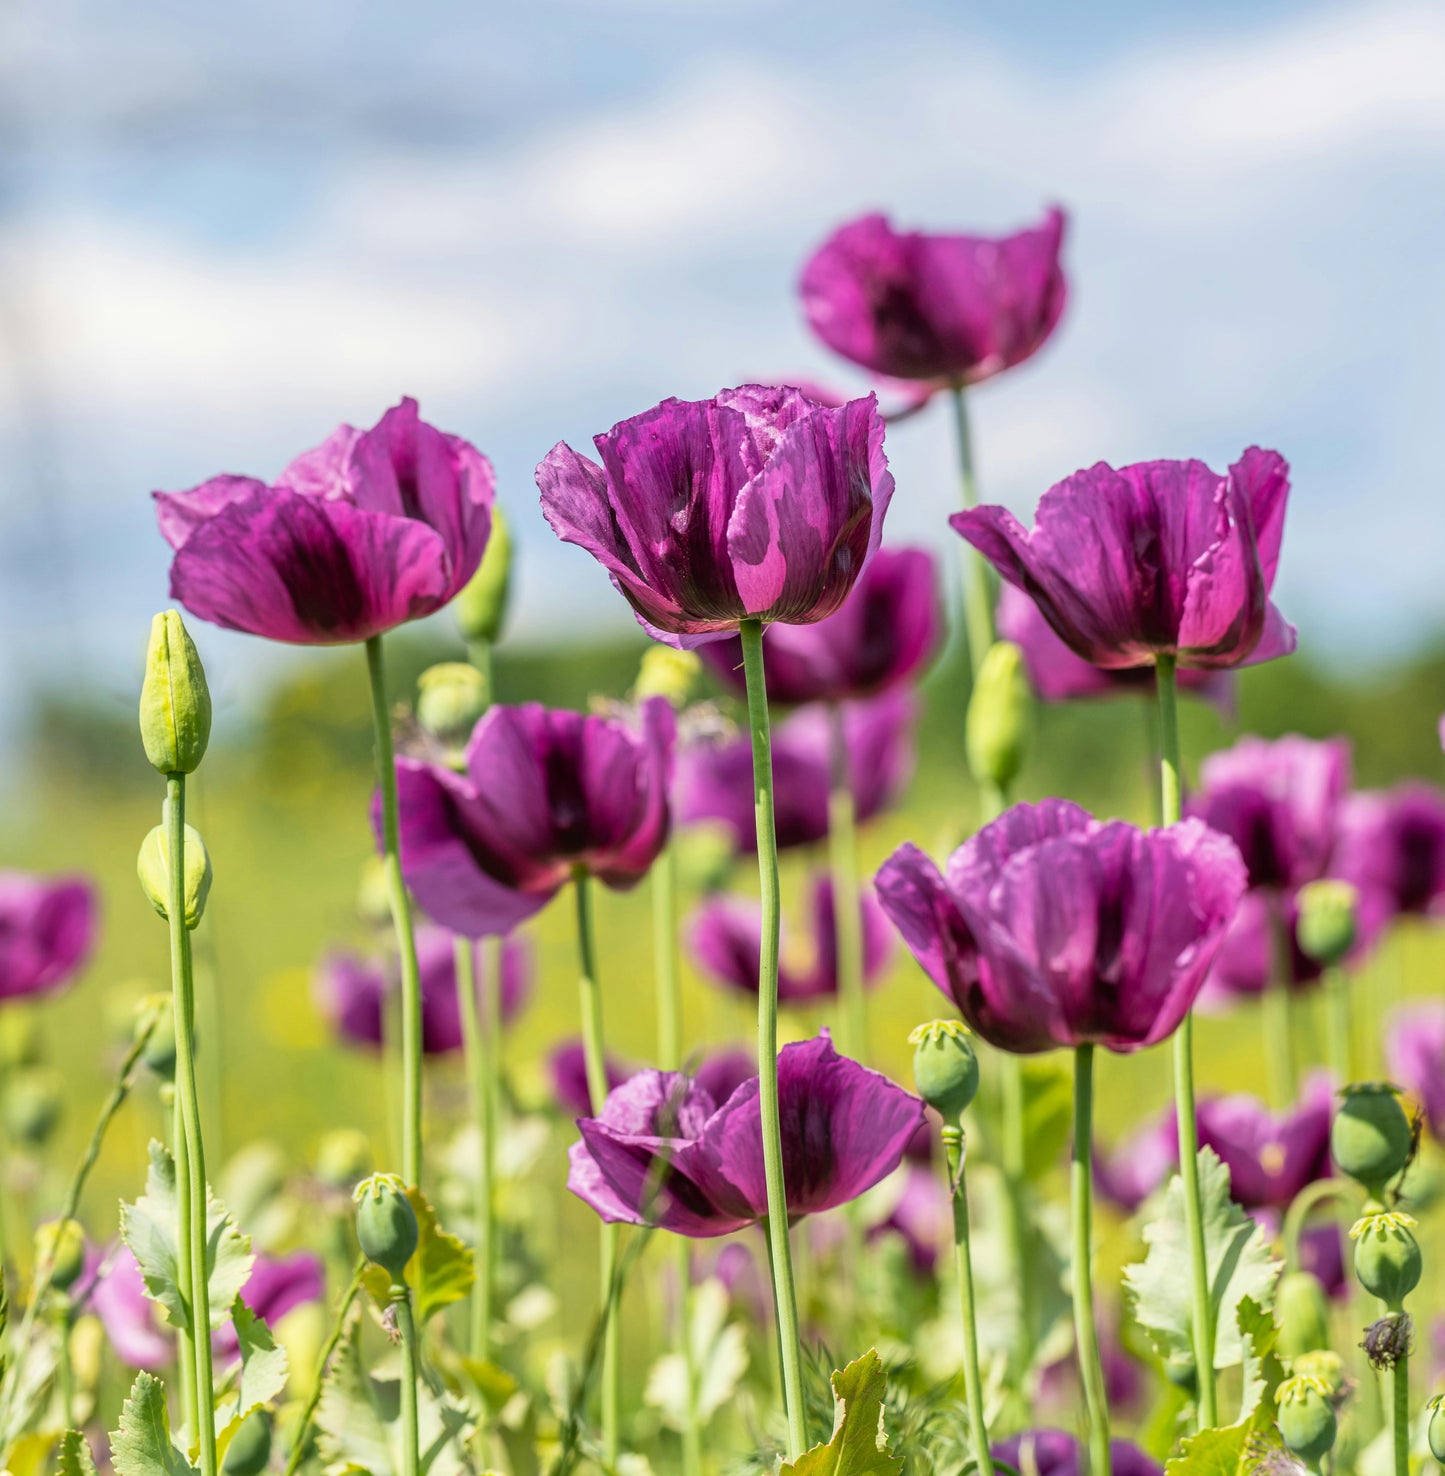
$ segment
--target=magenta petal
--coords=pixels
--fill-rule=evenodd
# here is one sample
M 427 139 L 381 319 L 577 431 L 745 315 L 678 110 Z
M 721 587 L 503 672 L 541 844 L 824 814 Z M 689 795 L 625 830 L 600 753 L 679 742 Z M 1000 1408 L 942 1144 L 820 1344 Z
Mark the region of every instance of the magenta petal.
M 1299 1105 L 1284 1114 L 1272 1114 L 1261 1101 L 1247 1093 L 1202 1100 L 1198 1107 L 1198 1132 L 1200 1147 L 1211 1147 L 1230 1172 L 1231 1197 L 1246 1210 L 1269 1208 L 1283 1212 L 1306 1186 L 1332 1173 L 1329 1146 L 1332 1095 L 1327 1077 L 1316 1075 L 1305 1087 Z
M 247 503 L 253 498 L 266 495 L 268 491 L 265 483 L 246 476 L 220 475 L 189 491 L 177 493 L 156 492 L 152 494 L 156 507 L 159 531 L 172 549 L 179 550 L 195 529 L 232 503 Z
M 883 864 L 874 881 L 878 901 L 925 972 L 944 994 L 958 1002 L 966 985 L 977 977 L 976 949 L 970 931 L 936 865 L 917 847 L 906 842 Z
M 18 871 L 0 871 L 0 999 L 51 993 L 70 984 L 88 960 L 94 948 L 98 926 L 98 897 L 90 881 L 79 877 L 50 878 Z
M 136 1261 L 128 1248 L 121 1246 L 112 1254 L 110 1268 L 96 1283 L 90 1300 L 113 1348 L 126 1364 L 152 1372 L 165 1368 L 175 1355 L 172 1336 L 159 1324 L 155 1307 L 146 1294 L 144 1281 Z
M 1432 1001 L 1395 1009 L 1390 1016 L 1385 1038 L 1386 1058 L 1391 1079 L 1419 1102 L 1431 1134 L 1438 1140 L 1445 1138 L 1445 1005 Z

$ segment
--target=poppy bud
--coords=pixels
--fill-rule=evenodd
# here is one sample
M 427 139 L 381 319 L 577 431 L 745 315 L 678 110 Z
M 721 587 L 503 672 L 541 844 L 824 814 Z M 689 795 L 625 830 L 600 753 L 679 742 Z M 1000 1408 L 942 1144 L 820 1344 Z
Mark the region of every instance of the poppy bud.
M 392 1276 L 394 1282 L 401 1282 L 407 1264 L 417 1248 L 419 1229 L 415 1213 L 407 1197 L 403 1182 L 395 1175 L 375 1174 L 358 1184 L 352 1195 L 357 1204 L 356 1227 L 359 1245 L 367 1259 L 380 1266 Z
M 204 671 L 197 651 L 177 611 L 169 610 L 153 617 L 139 708 L 140 729 L 147 759 L 162 774 L 194 772 L 205 754 L 211 730 L 212 708 Z
M 989 648 L 978 668 L 965 720 L 965 746 L 968 766 L 975 779 L 1004 789 L 1012 783 L 1022 765 L 1032 713 L 1032 695 L 1019 646 L 1000 640 Z
M 499 639 L 504 623 L 509 601 L 512 549 L 509 528 L 500 508 L 492 506 L 490 531 L 484 554 L 476 572 L 455 599 L 453 607 L 461 634 L 467 642 L 493 644 Z
M 424 731 L 443 742 L 462 743 L 488 706 L 489 694 L 486 679 L 476 667 L 464 662 L 450 662 L 430 666 L 418 678 L 417 720 Z
M 662 696 L 675 708 L 680 710 L 689 701 L 702 669 L 701 660 L 695 653 L 655 643 L 644 653 L 633 692 L 634 700 L 640 702 L 651 696 Z
M 1299 908 L 1296 935 L 1301 950 L 1309 959 L 1326 966 L 1338 963 L 1350 950 L 1356 941 L 1358 894 L 1356 887 L 1344 881 L 1325 879 L 1311 882 L 1301 887 L 1297 895 Z
M 46 1143 L 60 1119 L 65 1099 L 65 1080 L 55 1068 L 35 1064 L 14 1072 L 5 1087 L 3 1098 L 3 1118 L 6 1132 L 14 1139 L 32 1148 L 40 1148 Z
M 1334 1447 L 1337 1431 L 1336 1413 L 1327 1386 L 1318 1378 L 1298 1375 L 1285 1380 L 1278 1392 L 1278 1423 L 1282 1439 L 1289 1450 L 1314 1467 Z
M 372 1170 L 373 1158 L 370 1144 L 365 1134 L 355 1129 L 336 1129 L 326 1134 L 319 1142 L 316 1154 L 316 1175 L 321 1182 L 331 1188 L 349 1190 Z
M 980 1074 L 977 1057 L 969 1038 L 968 1028 L 959 1020 L 938 1020 L 918 1027 L 910 1033 L 909 1040 L 915 1047 L 913 1070 L 918 1094 L 942 1116 L 946 1126 L 955 1128 L 977 1093 Z
M 1422 1258 L 1419 1246 L 1412 1232 L 1414 1221 L 1410 1216 L 1394 1211 L 1384 1211 L 1366 1215 L 1351 1228 L 1350 1237 L 1355 1243 L 1355 1268 L 1357 1277 L 1366 1290 L 1383 1301 L 1391 1311 L 1399 1311 L 1404 1300 L 1418 1285 L 1422 1272 Z
M 1276 1294 L 1275 1311 L 1279 1329 L 1278 1350 L 1284 1358 L 1296 1359 L 1314 1350 L 1327 1348 L 1329 1340 L 1329 1308 L 1327 1296 L 1319 1279 L 1310 1272 L 1301 1270 L 1287 1273 L 1280 1280 Z
M 1438 1462 L 1445 1465 L 1445 1395 L 1437 1395 L 1428 1404 L 1427 1440 L 1432 1453 Z
M 73 1218 L 44 1223 L 37 1229 L 35 1237 L 35 1254 L 37 1266 L 49 1260 L 51 1267 L 50 1285 L 61 1291 L 68 1290 L 79 1278 L 84 1268 L 85 1252 L 85 1238 L 80 1225 Z
M 234 1434 L 226 1451 L 221 1468 L 225 1476 L 258 1476 L 269 1464 L 272 1446 L 272 1429 L 270 1420 L 264 1409 L 257 1408 L 244 1420 Z
M 143 889 L 160 917 L 169 917 L 170 879 L 168 844 L 168 825 L 154 827 L 144 839 L 137 859 L 137 873 Z M 201 835 L 187 824 L 184 828 L 185 904 L 185 927 L 193 930 L 198 924 L 204 911 L 212 880 L 211 865 Z
M 1331 1129 L 1331 1153 L 1339 1170 L 1359 1182 L 1371 1195 L 1380 1199 L 1388 1182 L 1406 1168 L 1413 1146 L 1413 1131 L 1394 1087 L 1383 1083 L 1354 1084 L 1344 1089 Z

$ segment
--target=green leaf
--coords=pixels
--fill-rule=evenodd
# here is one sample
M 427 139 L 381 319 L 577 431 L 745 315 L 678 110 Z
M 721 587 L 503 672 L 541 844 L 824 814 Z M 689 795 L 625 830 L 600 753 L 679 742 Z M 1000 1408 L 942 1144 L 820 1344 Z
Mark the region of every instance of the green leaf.
M 1274 1422 L 1261 1407 L 1248 1418 L 1228 1427 L 1205 1429 L 1185 1439 L 1179 1455 L 1167 1460 L 1164 1476 L 1250 1476 L 1258 1464 L 1260 1442 L 1269 1438 Z
M 140 1268 L 148 1295 L 161 1306 L 169 1322 L 180 1329 L 191 1330 L 190 1311 L 180 1293 L 177 1233 L 177 1188 L 175 1162 L 166 1148 L 154 1139 L 150 1145 L 150 1163 L 145 1194 L 133 1204 L 121 1205 L 121 1234 Z M 210 1301 L 210 1325 L 213 1330 L 221 1326 L 253 1267 L 249 1238 L 238 1230 L 224 1207 L 208 1190 L 206 1263 Z
M 1269 1308 L 1281 1266 L 1271 1253 L 1262 1227 L 1229 1198 L 1229 1172 L 1210 1148 L 1201 1149 L 1197 1158 L 1213 1329 L 1215 1369 L 1230 1368 L 1244 1359 L 1244 1343 L 1237 1318 L 1240 1304 L 1246 1296 L 1259 1308 Z M 1192 1271 L 1181 1178 L 1177 1175 L 1170 1181 L 1161 1215 L 1142 1230 L 1147 1249 L 1145 1259 L 1126 1268 L 1125 1279 L 1136 1319 L 1147 1330 L 1162 1358 L 1188 1357 L 1192 1351 Z
M 424 1326 L 435 1312 L 466 1297 L 475 1281 L 474 1254 L 461 1240 L 441 1228 L 436 1212 L 422 1192 L 413 1186 L 406 1191 L 417 1217 L 419 1234 L 417 1249 L 405 1268 L 405 1280 L 414 1293 L 414 1313 L 419 1327 Z M 366 1273 L 365 1284 L 376 1302 L 384 1307 L 389 1301 L 390 1275 L 381 1267 L 371 1266 Z
M 1285 1371 L 1275 1351 L 1279 1330 L 1271 1313 L 1259 1306 L 1252 1297 L 1246 1296 L 1240 1299 L 1237 1314 L 1237 1323 L 1243 1347 L 1243 1382 L 1241 1400 L 1241 1418 L 1247 1418 L 1262 1406 L 1272 1419 L 1276 1413 L 1275 1399 L 1278 1388 L 1285 1378 Z
M 883 1401 L 886 1390 L 886 1377 L 877 1350 L 871 1350 L 831 1377 L 835 1403 L 834 1429 L 831 1440 L 806 1452 L 797 1462 L 783 1465 L 778 1476 L 900 1476 L 904 1462 L 892 1454 L 885 1434 Z
M 71 1429 L 63 1433 L 58 1446 L 57 1459 L 58 1476 L 96 1476 L 96 1467 L 87 1440 L 81 1432 Z
M 283 1392 L 287 1379 L 287 1358 L 284 1349 L 278 1347 L 266 1323 L 249 1309 L 241 1297 L 236 1297 L 231 1310 L 232 1320 L 239 1344 L 240 1362 L 234 1395 L 225 1397 L 216 1411 L 217 1439 L 224 1444 L 253 1410 L 268 1404 Z
M 708 1279 L 696 1287 L 690 1295 L 689 1341 L 696 1388 L 694 1399 L 689 1401 L 689 1362 L 681 1351 L 665 1354 L 652 1365 L 645 1391 L 644 1402 L 660 1411 L 663 1422 L 675 1430 L 687 1428 L 691 1403 L 702 1427 L 733 1396 L 749 1362 L 746 1331 L 739 1322 L 729 1322 L 730 1299 L 725 1287 L 717 1279 Z
M 196 1476 L 196 1469 L 172 1443 L 163 1384 L 149 1373 L 141 1372 L 137 1377 L 122 1410 L 119 1427 L 111 1436 L 112 1463 L 119 1476 Z

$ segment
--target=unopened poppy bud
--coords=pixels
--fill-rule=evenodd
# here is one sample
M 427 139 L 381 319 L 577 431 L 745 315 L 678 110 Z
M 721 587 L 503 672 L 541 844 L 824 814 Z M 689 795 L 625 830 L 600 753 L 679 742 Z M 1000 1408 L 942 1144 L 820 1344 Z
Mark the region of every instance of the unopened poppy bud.
M 680 709 L 690 700 L 702 670 L 701 660 L 695 653 L 655 643 L 644 653 L 633 692 L 634 699 L 640 702 L 651 696 L 662 696 L 675 708 Z
M 942 1116 L 947 1126 L 955 1128 L 977 1093 L 979 1082 L 979 1064 L 966 1026 L 955 1020 L 939 1020 L 914 1028 L 908 1039 L 915 1047 L 913 1070 L 918 1094 Z
M 1001 640 L 990 647 L 978 668 L 966 715 L 965 746 L 969 769 L 975 779 L 1004 789 L 1012 783 L 1022 766 L 1032 714 L 1032 695 L 1019 646 Z
M 1364 1216 L 1350 1229 L 1350 1238 L 1355 1244 L 1354 1262 L 1357 1277 L 1364 1288 L 1385 1303 L 1390 1310 L 1398 1313 L 1404 1300 L 1418 1285 L 1422 1272 L 1422 1258 L 1419 1246 L 1412 1232 L 1414 1221 L 1410 1216 L 1394 1211 L 1383 1211 Z
M 505 620 L 509 600 L 512 559 L 512 547 L 508 524 L 500 509 L 494 505 L 491 512 L 491 528 L 484 553 L 477 571 L 455 599 L 453 607 L 461 634 L 467 642 L 494 644 L 499 639 Z
M 1445 1395 L 1437 1395 L 1428 1404 L 1427 1440 L 1431 1451 L 1438 1463 L 1445 1464 Z
M 52 1067 L 36 1065 L 23 1068 L 13 1074 L 5 1087 L 3 1098 L 3 1118 L 6 1131 L 11 1138 L 31 1148 L 43 1148 L 60 1120 L 65 1098 L 65 1083 L 60 1073 Z
M 422 672 L 418 680 L 417 720 L 424 731 L 443 742 L 454 743 L 463 741 L 486 710 L 490 699 L 486 679 L 476 667 L 464 662 L 450 662 L 435 665 Z
M 153 828 L 142 843 L 137 862 L 137 872 L 142 887 L 157 913 L 163 918 L 169 917 L 170 880 L 168 829 L 168 825 Z M 203 914 L 212 880 L 211 865 L 201 835 L 187 824 L 184 828 L 184 863 L 185 927 L 195 929 Z
M 1331 1130 L 1331 1152 L 1338 1169 L 1361 1184 L 1374 1198 L 1382 1198 L 1387 1183 L 1404 1170 L 1412 1153 L 1414 1138 L 1411 1124 L 1394 1087 L 1383 1083 L 1362 1083 L 1344 1088 Z
M 221 1468 L 226 1476 L 259 1476 L 269 1465 L 272 1447 L 272 1428 L 270 1419 L 265 1410 L 257 1408 L 243 1421 L 230 1441 Z
M 1283 1358 L 1295 1359 L 1329 1345 L 1329 1305 L 1327 1295 L 1319 1279 L 1311 1272 L 1299 1270 L 1286 1273 L 1281 1279 L 1276 1292 L 1275 1311 L 1279 1328 L 1278 1349 Z
M 359 1245 L 366 1258 L 386 1270 L 397 1284 L 402 1281 L 405 1268 L 417 1248 L 419 1229 L 415 1213 L 407 1197 L 403 1182 L 395 1175 L 375 1174 L 358 1184 L 352 1194 L 357 1204 L 356 1227 Z
M 193 772 L 200 764 L 208 745 L 212 720 L 211 699 L 199 655 L 177 611 L 169 610 L 153 617 L 139 707 L 140 728 L 146 755 L 152 766 L 164 774 Z
M 1406 1358 L 1413 1350 L 1413 1323 L 1408 1313 L 1394 1311 L 1386 1314 L 1367 1327 L 1361 1344 L 1372 1367 L 1378 1371 L 1388 1371 L 1394 1368 L 1401 1358 Z
M 78 1280 L 84 1268 L 85 1254 L 85 1238 L 80 1225 L 73 1218 L 44 1223 L 37 1229 L 35 1237 L 35 1256 L 37 1265 L 42 1265 L 48 1261 L 51 1266 L 50 1284 L 59 1291 L 66 1291 Z
M 1289 1450 L 1314 1467 L 1334 1447 L 1337 1431 L 1337 1419 L 1329 1388 L 1317 1377 L 1296 1375 L 1286 1380 L 1278 1390 L 1278 1421 L 1281 1437 Z
M 1296 936 L 1301 950 L 1309 959 L 1326 966 L 1340 962 L 1354 945 L 1357 937 L 1358 891 L 1350 883 L 1325 878 L 1302 886 L 1297 895 L 1299 909 Z
M 373 1157 L 370 1143 L 365 1134 L 355 1129 L 336 1129 L 326 1134 L 319 1142 L 316 1154 L 316 1175 L 321 1182 L 331 1188 L 349 1190 L 373 1169 Z

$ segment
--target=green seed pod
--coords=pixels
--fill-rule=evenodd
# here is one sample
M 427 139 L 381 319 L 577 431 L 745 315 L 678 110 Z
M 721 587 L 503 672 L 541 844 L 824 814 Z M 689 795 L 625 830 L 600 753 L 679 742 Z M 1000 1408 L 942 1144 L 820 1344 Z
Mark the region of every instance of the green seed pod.
M 447 743 L 464 741 L 489 704 L 489 694 L 485 677 L 476 667 L 464 662 L 449 662 L 430 666 L 418 677 L 417 720 L 423 730 L 434 737 Z
M 316 1175 L 321 1182 L 330 1188 L 350 1190 L 373 1169 L 373 1158 L 371 1147 L 366 1135 L 356 1129 L 337 1129 L 325 1134 L 318 1144 L 316 1155 Z
M 61 1118 L 66 1095 L 64 1078 L 55 1068 L 41 1065 L 23 1067 L 12 1074 L 5 1086 L 3 1097 L 3 1118 L 6 1131 L 11 1138 L 35 1150 L 44 1147 Z
M 407 1264 L 417 1248 L 419 1229 L 415 1213 L 407 1197 L 403 1182 L 395 1175 L 375 1174 L 359 1183 L 352 1194 L 357 1204 L 356 1227 L 359 1245 L 366 1258 L 389 1272 L 395 1282 L 401 1282 Z
M 68 1290 L 79 1278 L 84 1268 L 85 1252 L 85 1238 L 81 1227 L 73 1218 L 49 1222 L 40 1226 L 35 1234 L 35 1253 L 37 1266 L 49 1260 L 52 1266 L 50 1284 L 59 1291 Z
M 1445 1465 L 1445 1395 L 1437 1395 L 1429 1403 L 1427 1407 L 1429 1415 L 1427 1426 L 1427 1438 L 1430 1449 L 1437 1462 Z
M 468 642 L 495 644 L 502 631 L 509 601 L 512 558 L 512 547 L 508 524 L 500 509 L 494 505 L 491 516 L 491 529 L 483 557 L 477 571 L 455 599 L 453 607 L 461 634 Z
M 142 887 L 159 916 L 169 918 L 170 882 L 168 824 L 153 828 L 142 843 L 137 862 L 137 873 Z M 185 927 L 194 930 L 203 915 L 212 880 L 211 864 L 202 837 L 193 827 L 186 825 L 184 829 L 185 849 Z
M 967 711 L 965 725 L 965 749 L 969 769 L 976 780 L 1004 788 L 1011 784 L 1022 766 L 1032 715 L 1033 698 L 1019 647 L 1010 642 L 998 641 L 991 646 L 979 665 Z
M 1329 1390 L 1320 1379 L 1306 1376 L 1294 1376 L 1283 1382 L 1278 1392 L 1278 1423 L 1282 1439 L 1289 1450 L 1314 1467 L 1334 1447 L 1337 1431 L 1336 1414 Z
M 146 755 L 153 767 L 163 774 L 192 773 L 200 764 L 208 745 L 212 720 L 211 700 L 200 657 L 177 611 L 169 610 L 153 617 L 139 708 L 140 728 Z
M 1325 966 L 1336 964 L 1346 956 L 1357 939 L 1358 890 L 1348 882 L 1324 878 L 1304 885 L 1297 894 L 1299 911 L 1296 934 L 1300 949 L 1309 958 Z
M 1340 1171 L 1359 1182 L 1374 1198 L 1382 1198 L 1386 1187 L 1407 1165 L 1413 1146 L 1413 1134 L 1410 1122 L 1394 1087 L 1383 1083 L 1354 1084 L 1344 1089 L 1331 1129 L 1331 1153 Z
M 1164 1372 L 1169 1382 L 1192 1397 L 1197 1394 L 1198 1383 L 1196 1364 L 1191 1354 L 1184 1352 L 1175 1352 L 1164 1361 Z
M 272 1429 L 269 1417 L 263 1409 L 257 1408 L 243 1421 L 231 1440 L 222 1463 L 222 1471 L 228 1476 L 259 1476 L 269 1464 L 272 1447 Z
M 1301 1270 L 1287 1273 L 1281 1278 L 1276 1292 L 1275 1311 L 1279 1328 L 1278 1349 L 1283 1358 L 1296 1359 L 1315 1350 L 1327 1348 L 1329 1340 L 1329 1307 L 1327 1295 L 1319 1279 L 1310 1272 Z
M 694 652 L 675 649 L 661 644 L 654 644 L 644 654 L 633 692 L 634 699 L 639 702 L 653 696 L 665 697 L 677 710 L 683 708 L 690 699 L 702 670 L 701 660 Z
M 947 1126 L 955 1128 L 976 1095 L 980 1077 L 979 1063 L 966 1027 L 960 1020 L 939 1020 L 917 1027 L 908 1039 L 915 1047 L 913 1070 L 918 1094 L 942 1116 Z
M 1422 1273 L 1422 1255 L 1412 1230 L 1415 1223 L 1411 1217 L 1400 1212 L 1384 1211 L 1366 1215 L 1351 1228 L 1350 1237 L 1355 1243 L 1355 1267 L 1357 1277 L 1366 1290 L 1383 1301 L 1390 1310 L 1399 1312 L 1404 1299 L 1418 1286 Z

